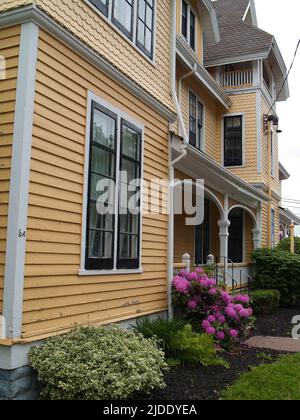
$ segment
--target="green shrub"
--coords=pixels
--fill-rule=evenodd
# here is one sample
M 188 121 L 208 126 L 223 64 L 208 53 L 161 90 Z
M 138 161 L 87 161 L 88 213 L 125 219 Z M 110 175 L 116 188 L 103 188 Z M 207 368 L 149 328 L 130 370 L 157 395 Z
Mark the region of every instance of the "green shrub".
M 277 246 L 276 249 L 279 251 L 283 251 L 290 252 L 291 242 L 290 238 L 286 238 L 280 242 Z M 299 255 L 300 253 L 300 239 L 299 237 L 295 237 L 295 253 Z
M 253 308 L 255 313 L 270 313 L 275 311 L 279 308 L 280 302 L 280 293 L 276 290 L 256 290 L 251 293 L 251 297 L 253 304 Z
M 241 375 L 234 385 L 228 388 L 223 392 L 222 397 L 225 400 L 245 400 L 254 401 L 260 400 L 285 401 L 300 400 L 300 354 L 296 354 L 282 357 L 276 362 L 272 364 L 268 364 L 253 368 L 251 371 L 245 374 Z
M 67 334 L 49 339 L 44 346 L 34 348 L 30 351 L 29 358 L 30 364 L 37 372 L 42 385 L 42 391 L 41 398 L 53 400 L 93 400 L 126 399 L 132 397 L 136 392 L 148 393 L 155 389 L 164 387 L 163 373 L 167 368 L 162 351 L 157 347 L 155 339 L 145 339 L 142 335 L 122 329 L 116 326 L 109 327 L 86 327 L 74 330 Z
M 279 291 L 281 296 L 281 304 L 286 305 L 295 304 L 300 298 L 300 256 L 276 250 L 260 249 L 254 252 L 253 258 L 256 265 L 256 274 L 254 286 L 254 289 L 266 289 Z
M 161 347 L 164 351 L 168 360 L 173 362 L 172 364 L 186 363 L 193 364 L 202 364 L 203 366 L 220 365 L 227 366 L 226 362 L 219 357 L 218 354 L 213 337 L 204 334 L 194 333 L 190 324 L 185 325 L 185 322 L 175 317 L 173 320 L 167 320 L 157 319 L 153 320 L 147 319 L 142 320 L 137 323 L 136 330 L 141 333 L 146 337 L 156 337 Z
M 159 340 L 159 344 L 167 357 L 173 357 L 172 341 L 174 337 L 178 332 L 184 328 L 185 322 L 179 318 L 175 318 L 171 320 L 167 320 L 160 318 L 151 319 L 148 317 L 141 319 L 137 321 L 136 325 L 135 330 L 140 333 L 146 338 L 151 338 L 155 337 Z

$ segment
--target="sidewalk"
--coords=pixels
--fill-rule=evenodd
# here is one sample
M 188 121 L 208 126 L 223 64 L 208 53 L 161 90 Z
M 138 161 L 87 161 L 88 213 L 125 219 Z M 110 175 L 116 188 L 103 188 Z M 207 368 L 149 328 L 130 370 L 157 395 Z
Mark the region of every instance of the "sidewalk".
M 286 337 L 275 337 L 261 336 L 257 336 L 251 338 L 244 343 L 249 346 L 249 347 L 267 349 L 286 352 L 300 353 L 300 340 L 296 340 L 291 338 Z

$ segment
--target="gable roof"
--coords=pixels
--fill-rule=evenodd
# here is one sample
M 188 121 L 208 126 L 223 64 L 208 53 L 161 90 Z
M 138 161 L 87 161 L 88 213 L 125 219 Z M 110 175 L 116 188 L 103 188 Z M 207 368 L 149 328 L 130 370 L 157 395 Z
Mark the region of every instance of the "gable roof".
M 272 46 L 273 36 L 253 25 L 250 25 L 242 20 L 249 6 L 249 0 L 218 0 L 213 3 L 215 7 L 219 26 L 220 36 L 221 39 L 219 43 L 206 46 L 204 54 L 204 64 L 208 66 L 221 60 L 222 64 L 226 64 L 226 58 L 232 63 L 232 59 L 236 57 L 247 56 L 251 57 L 253 55 L 257 56 L 269 54 Z

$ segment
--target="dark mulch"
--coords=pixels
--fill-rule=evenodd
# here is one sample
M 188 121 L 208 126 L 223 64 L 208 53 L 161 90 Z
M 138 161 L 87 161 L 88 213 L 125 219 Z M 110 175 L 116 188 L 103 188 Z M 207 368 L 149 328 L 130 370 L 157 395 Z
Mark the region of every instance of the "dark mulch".
M 292 322 L 293 317 L 300 314 L 300 307 L 296 308 L 280 309 L 276 313 L 267 315 L 261 315 L 257 316 L 255 328 L 253 335 L 260 336 L 270 336 L 287 337 L 291 337 L 293 327 Z
M 282 353 L 270 350 L 264 351 L 260 349 L 250 349 L 246 346 L 242 346 L 231 353 L 226 353 L 222 356 L 230 363 L 230 369 L 226 369 L 222 367 L 211 367 L 205 368 L 198 366 L 197 367 L 191 366 L 179 367 L 170 371 L 165 377 L 167 386 L 164 390 L 159 391 L 153 395 L 151 399 L 160 400 L 219 400 L 221 391 L 234 382 L 240 374 L 248 371 L 251 366 L 257 366 L 263 363 L 269 363 L 275 361 Z
M 241 346 L 232 352 L 223 354 L 223 358 L 227 360 L 230 365 L 230 369 L 226 369 L 222 367 L 210 367 L 206 368 L 199 366 L 195 367 L 191 366 L 180 367 L 170 370 L 165 379 L 167 385 L 165 389 L 157 392 L 152 396 L 152 399 L 161 400 L 216 400 L 220 399 L 220 393 L 228 386 L 233 384 L 240 374 L 247 372 L 251 366 L 257 366 L 275 361 L 278 357 L 284 353 L 271 350 L 251 349 L 246 346 Z M 277 312 L 273 314 L 257 316 L 256 326 L 253 335 L 279 336 L 291 336 L 292 324 L 292 318 L 296 315 L 300 315 L 300 308 L 296 309 L 281 309 Z

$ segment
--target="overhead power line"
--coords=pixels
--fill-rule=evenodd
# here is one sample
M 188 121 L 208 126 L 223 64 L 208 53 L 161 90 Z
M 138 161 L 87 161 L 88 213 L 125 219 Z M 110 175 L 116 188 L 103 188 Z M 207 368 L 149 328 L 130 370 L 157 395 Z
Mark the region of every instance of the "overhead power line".
M 273 110 L 274 106 L 276 103 L 279 97 L 282 92 L 287 81 L 294 64 L 297 54 L 300 44 L 300 39 L 299 39 L 296 47 L 293 59 L 288 72 L 284 80 L 281 88 L 276 97 L 276 98 L 267 114 L 269 116 L 271 111 Z

